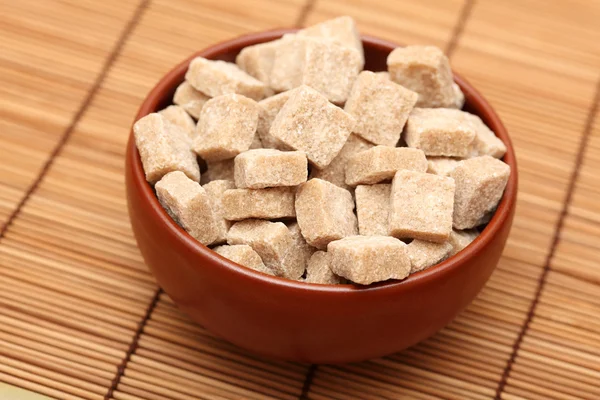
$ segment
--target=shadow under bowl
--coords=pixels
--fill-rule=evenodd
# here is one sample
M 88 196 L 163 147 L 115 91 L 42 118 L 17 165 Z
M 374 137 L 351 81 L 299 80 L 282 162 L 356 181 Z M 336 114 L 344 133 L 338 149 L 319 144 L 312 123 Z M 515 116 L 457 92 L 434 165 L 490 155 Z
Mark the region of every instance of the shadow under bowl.
M 141 162 L 131 132 L 126 155 L 126 185 L 130 220 L 141 254 L 161 287 L 186 314 L 202 325 L 236 345 L 262 355 L 281 359 L 313 363 L 338 363 L 359 361 L 386 355 L 402 350 L 427 338 L 445 326 L 471 302 L 484 285 L 497 265 L 510 230 L 515 209 L 517 190 L 517 167 L 513 148 L 506 130 L 491 106 L 466 80 L 455 74 L 455 80 L 464 92 L 466 100 L 464 109 L 479 116 L 506 145 L 508 150 L 503 160 L 511 167 L 511 174 L 503 197 L 493 217 L 477 239 L 458 254 L 435 266 L 412 275 L 402 281 L 387 281 L 364 287 L 356 285 L 318 285 L 292 281 L 259 273 L 239 265 L 217 254 L 192 238 L 170 218 L 160 205 L 151 186 L 146 182 Z M 218 44 L 195 54 L 167 73 L 146 98 L 140 107 L 136 120 L 169 105 L 176 87 L 182 82 L 190 60 L 195 56 L 232 61 L 240 50 L 247 46 L 276 39 L 295 30 L 287 29 L 250 34 Z M 363 35 L 366 64 L 365 69 L 376 71 L 386 70 L 386 56 L 399 45 Z

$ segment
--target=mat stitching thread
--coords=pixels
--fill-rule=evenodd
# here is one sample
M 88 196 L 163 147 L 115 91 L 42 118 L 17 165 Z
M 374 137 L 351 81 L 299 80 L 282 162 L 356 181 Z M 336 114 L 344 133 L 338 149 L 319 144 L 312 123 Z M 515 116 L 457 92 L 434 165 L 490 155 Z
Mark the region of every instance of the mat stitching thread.
M 307 373 L 302 389 L 301 393 L 299 397 L 299 400 L 304 400 L 308 399 L 308 394 L 315 374 L 318 367 L 318 365 L 316 364 L 311 364 L 307 372 Z
M 27 202 L 37 189 L 43 180 L 53 164 L 55 160 L 61 153 L 72 134 L 75 128 L 91 104 L 107 75 L 110 68 L 123 49 L 124 45 L 138 22 L 143 12 L 149 4 L 150 0 L 143 0 L 138 6 L 133 16 L 127 24 L 101 69 L 92 86 L 66 129 L 41 169 L 35 180 L 25 193 L 5 223 L 0 230 L 0 240 L 5 236 L 9 228 L 20 213 Z
M 446 55 L 450 58 L 454 52 L 462 35 L 464 31 L 464 27 L 466 23 L 470 17 L 472 10 L 475 4 L 475 0 L 466 0 L 460 12 L 457 24 L 456 24 L 452 33 L 449 41 L 445 50 Z
M 475 0 L 466 0 L 462 8 L 458 19 L 447 46 L 446 51 L 448 58 L 450 58 L 456 47 L 464 30 L 464 26 L 468 20 L 471 14 L 471 12 L 475 4 Z M 311 364 L 307 372 L 300 396 L 299 395 L 299 400 L 304 400 L 308 399 L 308 394 L 318 367 L 318 364 Z M 304 23 L 315 2 L 314 0 L 309 0 L 299 16 L 296 26 L 301 27 Z
M 147 309 L 143 318 L 140 322 L 124 358 L 119 366 L 118 365 L 117 373 L 111 382 L 111 384 L 103 400 L 108 400 L 112 398 L 114 392 L 117 388 L 130 360 L 133 353 L 137 350 L 140 338 L 143 332 L 145 327 L 158 303 L 162 291 L 159 287 L 155 293 Z
M 307 0 L 305 4 L 301 10 L 295 23 L 295 27 L 300 28 L 304 27 L 304 25 L 308 16 L 311 12 L 316 2 L 316 0 Z
M 501 377 L 496 392 L 495 399 L 500 400 L 517 355 L 523 340 L 527 333 L 546 282 L 547 276 L 551 269 L 550 265 L 560 241 L 560 237 L 569 208 L 572 201 L 574 190 L 585 155 L 585 152 L 592 128 L 595 122 L 595 117 L 599 109 L 600 97 L 600 77 L 596 85 L 594 98 L 587 116 L 582 137 L 577 151 L 575 163 L 570 179 L 562 209 L 556 224 L 551 246 L 538 282 L 533 300 L 528 311 L 525 321 L 513 346 L 512 352 Z

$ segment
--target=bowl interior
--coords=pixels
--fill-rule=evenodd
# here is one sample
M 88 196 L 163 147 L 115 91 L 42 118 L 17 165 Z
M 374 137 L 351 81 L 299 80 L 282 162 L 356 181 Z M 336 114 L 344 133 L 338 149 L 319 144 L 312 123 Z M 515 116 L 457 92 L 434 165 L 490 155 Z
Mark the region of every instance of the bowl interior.
M 360 290 L 364 291 L 398 289 L 418 284 L 449 273 L 486 246 L 507 220 L 516 198 L 517 182 L 517 167 L 513 147 L 507 132 L 499 118 L 490 105 L 477 90 L 455 72 L 454 79 L 465 94 L 465 105 L 463 109 L 479 116 L 507 146 L 507 153 L 503 159 L 511 168 L 511 174 L 504 194 L 493 217 L 481 232 L 478 238 L 462 251 L 439 264 L 411 275 L 402 281 L 389 281 L 376 283 L 368 286 L 350 285 L 315 285 L 266 275 L 239 265 L 217 254 L 191 237 L 169 217 L 159 204 L 153 189 L 145 180 L 140 158 L 133 140 L 129 141 L 130 150 L 127 155 L 134 158 L 131 162 L 135 184 L 143 186 L 143 194 L 151 204 L 153 209 L 164 222 L 164 228 L 185 241 L 192 251 L 198 254 L 199 259 L 208 258 L 218 261 L 220 267 L 230 269 L 254 279 L 301 290 L 343 292 Z M 183 80 L 190 61 L 196 56 L 227 61 L 234 61 L 237 54 L 246 46 L 277 39 L 286 33 L 294 32 L 294 29 L 282 29 L 247 35 L 212 46 L 191 56 L 165 75 L 157 85 L 149 94 L 139 109 L 136 120 L 150 113 L 158 111 L 172 104 L 172 99 L 175 89 Z M 368 36 L 363 36 L 363 41 L 365 56 L 365 70 L 383 71 L 387 69 L 386 60 L 389 53 L 400 45 Z

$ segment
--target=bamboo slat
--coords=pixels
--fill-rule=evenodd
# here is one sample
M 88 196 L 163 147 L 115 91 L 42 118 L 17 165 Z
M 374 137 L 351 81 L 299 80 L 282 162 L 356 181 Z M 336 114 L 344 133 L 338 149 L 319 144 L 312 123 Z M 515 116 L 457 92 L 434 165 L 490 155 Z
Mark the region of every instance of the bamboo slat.
M 33 182 L 41 177 L 0 238 L 0 381 L 54 398 L 139 400 L 168 399 L 290 398 L 333 399 L 380 398 L 531 399 L 600 397 L 600 299 L 599 241 L 600 237 L 600 111 L 591 119 L 600 75 L 600 2 L 584 0 L 513 0 L 391 1 L 342 0 L 229 1 L 159 0 L 98 3 L 92 0 L 32 2 L 0 3 L 0 187 L 0 226 L 8 220 Z M 493 104 L 508 127 L 519 158 L 520 192 L 513 229 L 499 267 L 476 300 L 450 325 L 431 338 L 403 352 L 367 362 L 334 366 L 313 366 L 267 360 L 233 346 L 188 319 L 164 293 L 154 302 L 158 290 L 138 251 L 129 226 L 124 195 L 123 158 L 131 121 L 143 97 L 167 70 L 194 51 L 242 33 L 302 23 L 309 24 L 343 14 L 354 16 L 362 32 L 401 43 L 427 43 L 450 49 L 452 66 L 478 87 Z M 61 148 L 45 172 L 38 174 L 58 144 Z M 60 142 L 74 120 L 67 142 Z M 115 45 L 123 35 L 123 47 Z

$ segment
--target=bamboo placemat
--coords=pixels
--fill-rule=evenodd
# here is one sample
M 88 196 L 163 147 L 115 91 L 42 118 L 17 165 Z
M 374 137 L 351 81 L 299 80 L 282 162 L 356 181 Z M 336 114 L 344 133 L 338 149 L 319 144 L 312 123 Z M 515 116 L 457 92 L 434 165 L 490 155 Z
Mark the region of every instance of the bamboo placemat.
M 0 382 L 54 398 L 85 399 L 309 398 L 313 399 L 400 398 L 600 399 L 600 109 L 600 2 L 587 0 L 455 0 L 391 1 L 347 0 L 223 1 L 159 0 L 124 1 L 64 0 L 0 1 L 0 344 Z M 129 227 L 123 185 L 123 157 L 130 124 L 140 101 L 163 73 L 195 50 L 242 33 L 284 26 L 303 26 L 345 13 L 355 17 L 362 32 L 403 43 L 430 43 L 446 48 L 453 65 L 488 97 L 504 119 L 516 146 L 520 170 L 520 191 L 514 227 L 499 267 L 474 303 L 445 329 L 419 345 L 390 357 L 342 366 L 299 365 L 262 359 L 228 344 L 187 319 L 156 286 L 139 255 Z M 4 397 L 19 399 L 25 395 L 9 394 Z

